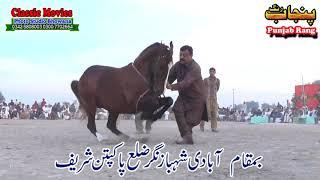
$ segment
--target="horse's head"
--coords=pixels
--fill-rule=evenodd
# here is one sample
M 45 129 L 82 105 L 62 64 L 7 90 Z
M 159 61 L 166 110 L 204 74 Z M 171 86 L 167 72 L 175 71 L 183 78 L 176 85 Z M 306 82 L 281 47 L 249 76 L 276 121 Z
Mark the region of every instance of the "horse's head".
M 155 58 L 151 64 L 150 66 L 151 82 L 151 87 L 153 92 L 157 95 L 159 95 L 163 93 L 165 89 L 165 87 L 167 80 L 169 71 L 172 65 L 172 64 L 173 45 L 171 41 L 170 43 L 170 47 L 167 46 L 163 44 L 160 44 L 159 53 L 159 54 L 155 56 Z
M 166 46 L 165 44 L 159 43 L 155 43 L 146 48 L 139 56 L 136 60 L 135 62 L 139 63 L 142 67 L 147 67 L 143 69 L 147 72 L 143 72 L 143 74 L 145 74 L 147 80 L 148 80 L 150 88 L 152 91 L 154 93 L 158 96 L 162 94 L 164 92 L 165 86 L 170 68 L 172 64 L 173 46 L 172 42 L 170 42 L 170 47 Z

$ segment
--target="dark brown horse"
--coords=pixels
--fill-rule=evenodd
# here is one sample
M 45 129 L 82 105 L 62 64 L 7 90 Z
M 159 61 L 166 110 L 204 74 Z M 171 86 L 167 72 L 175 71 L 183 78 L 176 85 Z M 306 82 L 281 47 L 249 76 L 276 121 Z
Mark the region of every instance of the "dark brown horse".
M 72 90 L 80 103 L 80 107 L 85 111 L 88 117 L 88 122 L 87 127 L 91 133 L 95 135 L 100 142 L 104 138 L 97 131 L 95 121 L 96 108 L 103 108 L 109 111 L 107 126 L 112 132 L 124 139 L 128 139 L 129 137 L 118 130 L 116 126 L 116 122 L 119 114 L 135 114 L 139 112 L 151 115 L 150 119 L 155 120 L 161 117 L 164 112 L 173 104 L 171 97 L 164 98 L 160 98 L 160 95 L 164 92 L 169 70 L 172 64 L 173 45 L 171 41 L 169 47 L 161 43 L 154 43 L 141 52 L 134 62 L 120 68 L 96 65 L 90 67 L 84 72 L 79 81 L 72 81 L 71 86 Z

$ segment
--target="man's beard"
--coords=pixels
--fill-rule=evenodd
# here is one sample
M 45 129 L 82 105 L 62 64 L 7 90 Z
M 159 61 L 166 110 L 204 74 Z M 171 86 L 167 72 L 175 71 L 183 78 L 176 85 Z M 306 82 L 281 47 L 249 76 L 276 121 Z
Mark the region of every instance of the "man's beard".
M 186 60 L 182 58 L 180 59 L 180 63 L 185 64 L 186 62 Z

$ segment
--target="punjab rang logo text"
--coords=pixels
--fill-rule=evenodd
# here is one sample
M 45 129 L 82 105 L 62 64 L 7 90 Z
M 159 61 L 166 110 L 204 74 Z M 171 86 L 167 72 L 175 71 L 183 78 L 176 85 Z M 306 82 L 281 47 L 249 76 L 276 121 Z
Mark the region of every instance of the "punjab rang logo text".
M 50 8 L 43 8 L 42 11 L 36 8 L 29 10 L 24 10 L 20 8 L 12 8 L 11 13 L 12 19 L 11 24 L 6 24 L 6 31 L 29 30 L 60 30 L 79 31 L 79 24 L 74 24 L 73 19 L 73 14 L 72 10 L 66 10 L 62 8 L 58 10 L 54 10 Z
M 268 20 L 273 20 L 275 24 L 279 24 L 279 21 L 287 20 L 291 20 L 296 24 L 300 21 L 306 21 L 306 24 L 310 25 L 308 26 L 310 27 L 300 26 L 283 26 L 279 27 L 269 26 L 266 27 L 266 33 L 271 37 L 275 36 L 276 37 L 285 37 L 283 38 L 292 37 L 311 37 L 317 39 L 318 35 L 316 27 L 312 27 L 316 19 L 316 10 L 314 9 L 309 12 L 310 11 L 306 10 L 302 5 L 299 10 L 298 8 L 291 9 L 291 5 L 288 5 L 286 9 L 276 4 L 273 4 L 269 9 L 265 11 L 265 18 Z

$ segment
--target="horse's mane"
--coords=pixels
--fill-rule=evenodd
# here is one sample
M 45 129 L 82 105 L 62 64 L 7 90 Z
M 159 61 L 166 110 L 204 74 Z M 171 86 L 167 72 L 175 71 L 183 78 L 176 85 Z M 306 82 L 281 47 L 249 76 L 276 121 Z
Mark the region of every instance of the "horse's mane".
M 147 77 L 148 79 L 149 85 L 152 90 L 152 93 L 158 91 L 154 89 L 154 84 L 159 84 L 159 82 L 157 82 L 162 80 L 158 77 L 157 73 L 159 70 L 159 63 L 165 63 L 168 61 L 162 61 L 163 58 L 170 58 L 170 52 L 169 47 L 164 44 L 157 42 L 152 44 L 143 50 L 134 61 L 136 63 L 146 64 L 148 65 L 148 69 L 147 69 L 149 76 Z
M 167 46 L 161 43 L 157 42 L 152 44 L 146 48 L 140 53 L 136 59 L 137 60 L 144 59 L 148 57 L 149 55 L 150 57 L 150 53 L 154 52 L 155 49 L 158 49 L 162 47 L 162 48 L 167 47 Z

